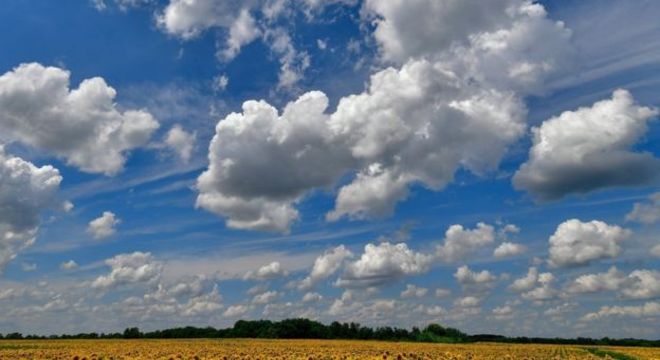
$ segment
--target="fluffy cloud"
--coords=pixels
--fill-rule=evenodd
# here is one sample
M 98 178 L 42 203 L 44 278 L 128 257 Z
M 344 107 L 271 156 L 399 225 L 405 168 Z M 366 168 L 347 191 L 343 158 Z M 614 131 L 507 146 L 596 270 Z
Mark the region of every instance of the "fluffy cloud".
M 65 270 L 72 270 L 77 268 L 78 266 L 78 264 L 73 260 L 68 260 L 70 261 L 62 262 L 60 265 L 60 269 Z
M 229 34 L 227 40 L 226 48 L 222 51 L 222 55 L 225 60 L 231 60 L 237 55 L 241 48 L 243 46 L 251 42 L 261 35 L 261 33 L 248 9 L 242 9 L 239 14 L 229 28 Z
M 514 256 L 522 254 L 526 252 L 526 247 L 520 244 L 509 242 L 503 242 L 494 250 L 493 255 L 497 258 L 501 258 L 510 256 Z
M 463 259 L 470 254 L 484 247 L 493 243 L 495 238 L 495 232 L 492 226 L 482 223 L 478 223 L 476 228 L 471 230 L 465 229 L 460 225 L 453 225 L 449 227 L 445 234 L 444 244 L 437 247 L 437 253 L 440 258 L 446 261 L 454 261 Z
M 407 284 L 405 290 L 401 292 L 400 296 L 402 297 L 400 298 L 420 298 L 425 297 L 428 292 L 428 288 L 418 287 L 412 284 Z
M 182 161 L 187 163 L 190 159 L 195 146 L 197 134 L 186 132 L 179 124 L 175 124 L 167 133 L 165 139 L 165 144 L 177 154 Z
M 56 67 L 45 67 L 37 63 L 23 64 L 0 76 L 0 140 L 11 142 L 15 141 L 47 151 L 66 160 L 67 164 L 75 166 L 84 171 L 94 173 L 114 174 L 121 170 L 126 160 L 126 154 L 129 150 L 145 145 L 153 132 L 160 124 L 147 112 L 140 110 L 118 111 L 115 102 L 116 91 L 99 77 L 83 80 L 76 89 L 69 89 L 70 72 Z
M 635 203 L 631 212 L 626 215 L 626 221 L 633 221 L 645 224 L 652 224 L 660 221 L 660 192 L 652 194 L 649 198 L 649 201 L 645 203 L 641 202 Z
M 391 214 L 397 202 L 406 199 L 411 184 L 420 184 L 436 192 L 446 186 L 460 167 L 480 176 L 496 169 L 507 148 L 524 134 L 526 110 L 521 98 L 529 84 L 538 82 L 554 69 L 554 55 L 567 43 L 568 33 L 562 24 L 549 21 L 542 6 L 512 0 L 509 10 L 498 8 L 492 26 L 465 26 L 465 41 L 457 47 L 434 44 L 429 48 L 433 56 L 406 52 L 400 66 L 384 69 L 372 74 L 366 91 L 341 98 L 335 113 L 326 113 L 329 99 L 321 92 L 309 92 L 287 105 L 281 114 L 266 102 L 246 101 L 242 113 L 232 113 L 219 122 L 209 150 L 209 168 L 199 177 L 197 205 L 226 218 L 228 227 L 286 232 L 300 216 L 294 206 L 315 189 L 329 189 L 345 176 L 355 175 L 352 181 L 338 190 L 334 209 L 327 214 L 327 219 L 380 217 Z M 427 14 L 435 22 L 438 18 L 453 17 L 452 5 L 446 7 L 420 2 L 399 5 L 402 10 Z M 384 11 L 375 2 L 365 5 L 378 14 L 381 23 L 387 23 L 397 11 Z M 434 27 L 428 37 L 444 36 L 443 29 Z M 482 11 L 474 2 L 465 11 Z M 429 32 L 424 25 L 420 34 Z
M 313 292 L 308 292 L 303 296 L 302 301 L 304 303 L 317 302 L 323 299 L 323 297 L 321 294 Z
M 658 244 L 651 248 L 651 254 L 656 257 L 660 257 L 660 244 Z
M 117 218 L 115 214 L 109 211 L 104 211 L 101 216 L 91 221 L 88 225 L 87 232 L 91 234 L 95 239 L 101 239 L 109 237 L 116 233 L 116 226 L 121 223 L 121 220 Z
M 521 291 L 526 291 L 532 289 L 536 285 L 538 278 L 538 271 L 536 267 L 530 267 L 526 275 L 522 277 L 515 280 L 509 287 L 509 289 L 520 292 Z
M 371 244 L 367 244 L 361 257 L 356 261 L 347 265 L 345 271 L 337 282 L 337 285 L 343 287 L 368 287 L 381 285 L 395 281 L 407 275 L 413 275 L 423 273 L 428 271 L 433 258 L 432 256 L 415 252 L 407 247 L 406 243 L 392 244 L 388 242 L 384 242 L 377 245 Z
M 316 259 L 309 275 L 298 284 L 298 288 L 301 290 L 305 290 L 310 288 L 320 281 L 327 278 L 335 273 L 342 265 L 345 259 L 352 257 L 353 255 L 343 244 L 327 251 Z
M 556 279 L 553 274 L 547 272 L 539 274 L 534 285 L 535 287 L 523 293 L 522 296 L 524 299 L 531 300 L 537 302 L 541 302 L 554 299 L 559 295 L 559 291 L 552 286 Z
M 91 284 L 92 288 L 103 290 L 107 290 L 121 286 L 126 285 L 142 283 L 151 284 L 156 282 L 160 279 L 162 272 L 162 264 L 154 259 L 151 253 L 138 252 L 121 254 L 109 259 L 104 262 L 111 267 L 111 273 L 97 277 Z
M 239 317 L 244 315 L 250 310 L 248 306 L 240 304 L 236 304 L 238 305 L 234 305 L 230 306 L 224 311 L 223 316 L 231 318 L 234 318 Z
M 587 264 L 592 261 L 604 258 L 612 258 L 617 256 L 621 251 L 619 243 L 631 235 L 631 231 L 627 230 L 615 225 L 609 225 L 601 221 L 594 220 L 589 222 L 582 222 L 576 219 L 571 219 L 560 224 L 553 235 L 549 239 L 549 264 L 554 267 L 574 266 Z
M 589 274 L 583 275 L 575 279 L 567 288 L 570 293 L 591 293 L 603 291 L 618 291 L 622 297 L 632 299 L 648 299 L 660 296 L 660 272 L 652 270 L 635 270 L 627 275 L 621 272 L 612 266 L 606 273 Z
M 252 303 L 257 304 L 268 304 L 275 300 L 279 295 L 280 294 L 276 291 L 269 291 L 255 295 L 252 301 Z
M 470 270 L 468 266 L 465 265 L 458 268 L 454 274 L 455 279 L 465 288 L 470 288 L 474 290 L 483 290 L 488 289 L 494 287 L 497 277 L 487 270 L 483 270 L 480 272 Z
M 592 321 L 610 317 L 634 317 L 638 318 L 641 317 L 648 318 L 660 316 L 660 302 L 648 302 L 638 306 L 604 306 L 599 309 L 599 311 L 586 314 L 582 319 L 585 321 Z
M 648 128 L 648 122 L 658 114 L 658 110 L 638 105 L 628 91 L 619 89 L 614 92 L 611 99 L 599 101 L 591 106 L 565 112 L 544 122 L 540 127 L 533 129 L 534 138 L 528 161 L 522 165 L 513 178 L 514 187 L 528 191 L 541 200 L 557 199 L 572 193 L 584 193 L 608 187 L 644 185 L 656 180 L 660 174 L 660 161 L 649 153 L 635 152 L 631 149 L 646 132 Z
M 35 242 L 40 222 L 40 213 L 45 210 L 58 207 L 56 195 L 62 180 L 58 170 L 50 166 L 38 167 L 31 163 L 20 158 L 5 154 L 4 149 L 0 145 L 0 272 L 1 274 L 8 262 L 15 258 L 18 253 Z M 0 99 L 3 96 L 0 89 Z
M 157 23 L 163 30 L 170 34 L 186 39 L 191 39 L 197 36 L 202 32 L 210 28 L 217 27 L 230 27 L 241 12 L 241 4 L 232 2 L 213 0 L 170 0 L 169 3 L 161 13 L 157 15 Z
M 288 275 L 287 271 L 283 269 L 280 263 L 275 261 L 261 267 L 255 271 L 250 271 L 246 273 L 243 277 L 244 280 L 269 280 Z

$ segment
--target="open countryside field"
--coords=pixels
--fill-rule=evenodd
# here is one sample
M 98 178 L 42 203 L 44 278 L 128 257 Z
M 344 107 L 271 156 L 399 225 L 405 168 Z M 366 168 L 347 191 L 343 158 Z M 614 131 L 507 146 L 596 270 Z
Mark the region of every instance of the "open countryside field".
M 258 359 L 453 359 L 530 359 L 660 359 L 660 348 L 625 347 L 593 347 L 566 345 L 499 344 L 491 343 L 461 344 L 443 344 L 395 342 L 330 340 L 268 340 L 240 339 L 148 340 L 0 340 L 0 359 L 6 360 L 21 359 L 76 359 L 80 360 L 105 359 Z

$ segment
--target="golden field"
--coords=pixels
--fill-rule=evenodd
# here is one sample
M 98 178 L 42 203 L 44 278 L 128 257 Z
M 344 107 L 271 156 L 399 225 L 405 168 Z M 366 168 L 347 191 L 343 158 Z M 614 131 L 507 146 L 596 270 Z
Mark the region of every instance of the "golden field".
M 508 344 L 480 343 L 455 345 L 451 344 L 440 344 L 396 342 L 329 340 L 276 340 L 234 339 L 150 340 L 0 340 L 0 359 L 75 359 L 79 360 L 122 359 L 174 359 L 333 359 L 485 359 L 647 359 L 660 359 L 660 349 L 654 348 L 598 347 L 608 353 L 591 354 L 584 346 Z M 614 355 L 626 355 L 630 357 L 619 357 Z

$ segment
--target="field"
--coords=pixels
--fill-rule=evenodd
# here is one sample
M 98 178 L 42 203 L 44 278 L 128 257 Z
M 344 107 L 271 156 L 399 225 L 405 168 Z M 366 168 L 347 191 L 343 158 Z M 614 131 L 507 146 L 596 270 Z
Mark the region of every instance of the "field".
M 460 345 L 444 344 L 379 342 L 375 341 L 311 340 L 272 340 L 226 339 L 222 340 L 201 339 L 197 340 L 0 340 L 0 359 L 75 359 L 79 360 L 106 359 L 246 359 L 426 359 L 494 359 L 660 359 L 660 348 L 593 347 L 560 345 L 531 345 L 480 343 Z

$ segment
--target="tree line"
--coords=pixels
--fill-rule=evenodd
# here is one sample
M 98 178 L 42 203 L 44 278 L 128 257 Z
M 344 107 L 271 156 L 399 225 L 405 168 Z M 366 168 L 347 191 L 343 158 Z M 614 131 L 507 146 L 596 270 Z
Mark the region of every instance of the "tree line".
M 122 333 L 82 333 L 71 335 L 62 335 L 40 336 L 32 335 L 24 336 L 20 333 L 0 334 L 0 339 L 162 339 L 185 338 L 256 338 L 279 339 L 339 339 L 426 342 L 452 343 L 487 342 L 598 345 L 637 346 L 647 346 L 656 347 L 660 346 L 660 340 L 626 339 L 611 339 L 607 337 L 599 339 L 585 338 L 581 337 L 573 339 L 557 338 L 517 337 L 510 337 L 488 334 L 468 335 L 457 329 L 436 324 L 431 324 L 422 329 L 414 327 L 410 330 L 403 328 L 385 326 L 372 328 L 355 323 L 340 323 L 335 321 L 328 325 L 312 320 L 300 318 L 277 321 L 263 320 L 239 320 L 231 328 L 219 329 L 211 327 L 200 328 L 191 326 L 144 332 L 140 331 L 137 327 L 126 328 Z

